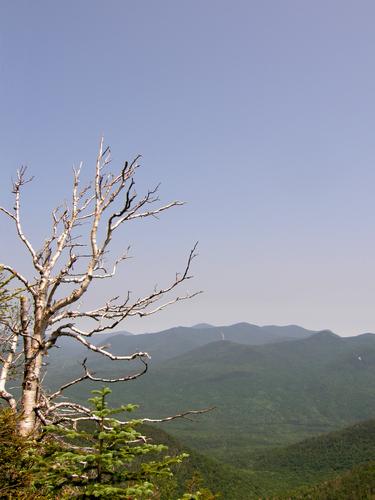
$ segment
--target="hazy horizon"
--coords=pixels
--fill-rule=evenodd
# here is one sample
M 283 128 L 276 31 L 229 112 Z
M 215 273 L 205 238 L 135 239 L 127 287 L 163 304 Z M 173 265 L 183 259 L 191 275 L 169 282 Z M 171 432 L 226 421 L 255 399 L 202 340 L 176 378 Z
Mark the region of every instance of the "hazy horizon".
M 190 248 L 199 239 L 199 255 L 191 269 L 195 277 L 180 292 L 199 290 L 206 292 L 190 301 L 178 304 L 151 318 L 126 322 L 120 328 L 133 332 L 156 331 L 180 324 L 250 322 L 256 324 L 297 324 L 312 330 L 330 329 L 343 336 L 375 331 L 375 200 L 372 189 L 375 184 L 375 60 L 374 2 L 366 1 L 301 2 L 294 0 L 261 2 L 242 0 L 132 2 L 128 1 L 32 2 L 22 1 L 2 3 L 0 22 L 0 89 L 2 173 L 0 205 L 12 207 L 11 179 L 19 165 L 27 165 L 35 180 L 26 188 L 24 203 L 25 230 L 38 248 L 49 231 L 49 210 L 69 196 L 72 165 L 84 161 L 84 176 L 89 176 L 102 133 L 112 150 L 114 166 L 141 152 L 143 156 L 136 187 L 139 193 L 161 181 L 161 200 L 181 199 L 188 203 L 160 217 L 160 221 L 150 221 L 125 228 L 112 247 L 114 259 L 131 243 L 134 258 L 124 264 L 116 280 L 97 287 L 89 297 L 90 305 L 131 289 L 135 296 L 167 282 L 184 266 Z M 0 262 L 11 264 L 32 276 L 10 222 L 0 216 L 2 243 Z
M 168 326 L 168 327 L 155 330 L 149 330 L 137 331 L 133 332 L 129 329 L 122 328 L 118 328 L 112 331 L 113 335 L 120 334 L 124 332 L 129 333 L 136 335 L 140 334 L 141 335 L 146 334 L 159 333 L 170 329 L 177 328 L 192 328 L 199 327 L 199 325 L 204 325 L 208 327 L 220 328 L 223 327 L 234 326 L 238 324 L 245 323 L 250 324 L 254 326 L 265 327 L 300 327 L 307 330 L 318 333 L 326 331 L 332 333 L 341 337 L 348 337 L 368 334 L 375 335 L 375 332 L 365 331 L 357 332 L 352 335 L 345 335 L 340 332 L 334 331 L 329 328 L 324 328 L 320 330 L 316 330 L 312 328 L 309 328 L 304 325 L 290 324 L 270 324 L 266 323 L 262 324 L 256 324 L 249 321 L 237 321 L 233 323 L 221 324 L 216 324 L 213 322 L 202 322 L 190 324 L 177 324 Z M 110 334 L 110 331 L 107 331 L 106 334 Z

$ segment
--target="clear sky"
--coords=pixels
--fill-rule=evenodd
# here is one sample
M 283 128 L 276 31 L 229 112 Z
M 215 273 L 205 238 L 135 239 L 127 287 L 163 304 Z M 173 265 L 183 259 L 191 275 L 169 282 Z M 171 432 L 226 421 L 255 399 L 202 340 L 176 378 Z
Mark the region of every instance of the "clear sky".
M 315 329 L 328 328 L 345 335 L 375 330 L 375 3 L 371 1 L 232 0 L 84 1 L 14 1 L 0 5 L 0 86 L 1 204 L 10 204 L 10 179 L 16 168 L 25 163 L 36 177 L 25 198 L 25 225 L 35 244 L 47 234 L 48 209 L 68 195 L 71 166 L 83 159 L 87 173 L 92 166 L 101 133 L 112 147 L 114 163 L 142 152 L 144 164 L 138 180 L 139 191 L 160 181 L 162 200 L 183 199 L 189 204 L 152 222 L 124 229 L 113 248 L 115 254 L 131 242 L 134 259 L 123 267 L 118 280 L 95 292 L 92 301 L 129 289 L 148 291 L 155 283 L 164 284 L 182 267 L 191 245 L 199 239 L 199 257 L 194 266 L 195 282 L 189 282 L 189 290 L 203 289 L 206 293 L 149 319 L 124 325 L 125 329 L 142 332 L 205 321 L 220 324 L 248 321 L 259 324 L 296 324 Z M 0 259 L 28 271 L 23 253 L 11 235 L 11 226 L 2 218 Z

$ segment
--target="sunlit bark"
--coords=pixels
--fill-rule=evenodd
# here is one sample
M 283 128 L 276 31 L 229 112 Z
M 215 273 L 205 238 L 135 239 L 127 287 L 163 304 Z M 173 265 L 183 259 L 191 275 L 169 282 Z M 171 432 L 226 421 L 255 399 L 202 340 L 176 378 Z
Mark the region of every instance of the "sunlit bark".
M 125 162 L 118 172 L 109 172 L 110 148 L 104 148 L 101 140 L 92 182 L 88 186 L 80 187 L 81 167 L 74 169 L 71 201 L 51 211 L 51 232 L 38 251 L 24 232 L 21 215 L 21 193 L 24 186 L 32 180 L 26 176 L 26 168 L 21 168 L 13 185 L 14 205 L 12 211 L 0 206 L 0 211 L 14 222 L 18 238 L 28 252 L 35 273 L 31 279 L 19 272 L 15 266 L 1 263 L 1 267 L 17 279 L 22 289 L 17 327 L 13 327 L 8 355 L 3 358 L 0 376 L 0 397 L 19 413 L 19 430 L 22 435 L 27 435 L 35 431 L 40 424 L 68 418 L 75 412 L 80 414 L 86 410 L 72 402 L 64 401 L 61 405 L 55 401 L 66 388 L 86 379 L 111 382 L 128 380 L 140 376 L 146 371 L 149 356 L 145 351 L 124 355 L 115 355 L 105 348 L 95 345 L 90 338 L 96 334 L 116 327 L 127 318 L 134 316 L 144 317 L 155 313 L 178 301 L 193 297 L 199 292 L 167 297 L 180 284 L 191 278 L 189 271 L 195 255 L 196 244 L 189 255 L 183 272 L 176 275 L 170 283 L 134 300 L 128 292 L 124 298 L 112 297 L 105 304 L 90 310 L 82 310 L 78 304 L 94 281 L 110 279 L 115 275 L 119 264 L 128 258 L 127 252 L 115 260 L 109 269 L 105 263 L 113 236 L 126 223 L 139 219 L 154 217 L 173 207 L 183 205 L 179 200 L 157 207 L 153 206 L 158 200 L 156 187 L 139 199 L 134 190 L 134 175 L 138 166 L 139 156 L 131 162 Z M 52 395 L 46 394 L 41 384 L 44 358 L 62 336 L 72 338 L 88 349 L 111 360 L 124 361 L 141 360 L 144 368 L 132 375 L 113 379 L 103 379 L 92 374 L 84 363 L 84 375 L 62 387 Z M 5 389 L 11 366 L 21 354 L 23 359 L 22 391 L 20 401 L 17 406 L 14 396 Z M 91 321 L 92 327 L 84 328 L 77 322 L 83 319 Z

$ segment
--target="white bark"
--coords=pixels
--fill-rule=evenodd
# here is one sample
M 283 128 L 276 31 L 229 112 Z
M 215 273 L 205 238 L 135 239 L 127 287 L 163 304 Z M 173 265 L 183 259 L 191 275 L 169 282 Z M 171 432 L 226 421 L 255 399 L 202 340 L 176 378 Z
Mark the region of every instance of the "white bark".
M 12 368 L 14 359 L 16 355 L 16 351 L 18 342 L 18 337 L 17 333 L 12 332 L 9 341 L 9 350 L 4 357 L 0 374 L 0 397 L 5 400 L 14 411 L 16 410 L 16 401 L 14 397 L 11 393 L 6 390 L 6 384 L 8 380 L 9 374 L 9 370 Z
M 178 301 L 193 297 L 197 293 L 186 293 L 181 296 L 166 297 L 190 277 L 189 272 L 195 253 L 196 244 L 190 253 L 184 271 L 176 275 L 169 284 L 132 301 L 129 292 L 124 299 L 113 298 L 97 308 L 85 311 L 74 305 L 84 297 L 93 281 L 107 279 L 115 275 L 118 264 L 127 259 L 127 252 L 115 261 L 108 272 L 104 264 L 113 236 L 125 223 L 150 217 L 155 217 L 173 207 L 183 204 L 178 200 L 155 208 L 150 206 L 158 201 L 157 188 L 149 191 L 139 199 L 134 190 L 134 175 L 138 167 L 138 156 L 131 163 L 126 162 L 117 173 L 109 172 L 110 150 L 104 148 L 101 140 L 92 183 L 82 188 L 80 184 L 81 166 L 73 172 L 73 181 L 71 201 L 52 211 L 52 225 L 50 234 L 37 251 L 23 229 L 21 214 L 21 193 L 24 186 L 31 180 L 26 177 L 26 168 L 21 168 L 13 185 L 15 200 L 13 211 L 0 207 L 0 211 L 14 223 L 18 237 L 28 251 L 35 276 L 31 279 L 18 272 L 14 266 L 0 264 L 2 268 L 10 272 L 21 283 L 32 307 L 30 311 L 25 296 L 21 301 L 19 324 L 19 335 L 15 335 L 7 358 L 3 359 L 0 375 L 0 396 L 15 409 L 15 399 L 7 394 L 5 387 L 11 367 L 16 355 L 19 339 L 23 339 L 22 347 L 24 362 L 22 389 L 19 411 L 19 430 L 22 435 L 27 435 L 35 431 L 40 422 L 45 423 L 61 417 L 58 412 L 64 407 L 64 415 L 80 407 L 73 403 L 65 402 L 61 405 L 52 402 L 66 388 L 85 379 L 113 382 L 130 380 L 139 376 L 147 370 L 148 353 L 141 352 L 120 356 L 96 345 L 88 339 L 97 333 L 116 327 L 128 317 L 133 316 L 143 317 L 153 314 Z M 85 367 L 85 374 L 48 397 L 41 386 L 43 358 L 62 336 L 69 336 L 91 351 L 115 361 L 129 361 L 139 359 L 145 367 L 133 376 L 105 379 L 95 376 Z M 93 327 L 84 329 L 76 322 L 83 319 L 93 322 Z

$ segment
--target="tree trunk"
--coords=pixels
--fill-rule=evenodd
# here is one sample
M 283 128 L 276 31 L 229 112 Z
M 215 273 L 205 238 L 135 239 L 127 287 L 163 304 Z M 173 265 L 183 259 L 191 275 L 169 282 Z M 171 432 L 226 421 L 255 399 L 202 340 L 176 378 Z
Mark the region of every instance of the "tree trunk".
M 18 423 L 18 427 L 19 431 L 22 436 L 28 436 L 34 432 L 37 426 L 35 408 L 38 404 L 39 390 L 40 374 L 43 358 L 43 352 L 39 349 L 33 353 L 31 360 L 26 363 L 25 367 L 22 387 L 21 408 L 22 408 L 20 417 Z
M 34 314 L 35 322 L 32 336 L 29 331 L 28 305 L 26 297 L 21 297 L 20 305 L 21 321 L 21 326 L 23 334 L 24 348 L 24 355 L 25 359 L 22 389 L 20 417 L 18 423 L 18 427 L 19 431 L 22 436 L 27 436 L 33 433 L 36 429 L 38 425 L 36 417 L 35 408 L 39 402 L 39 390 L 41 370 L 44 354 L 42 346 L 45 330 L 43 322 L 43 309 L 44 304 L 40 298 L 36 301 Z

